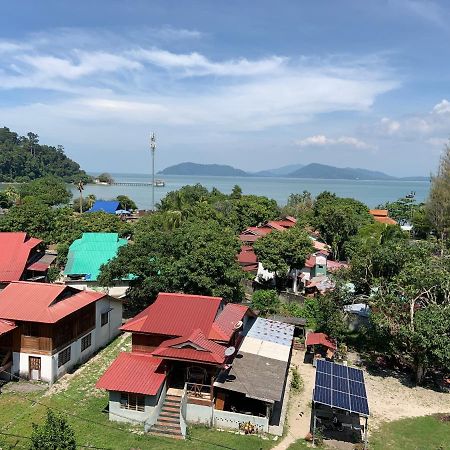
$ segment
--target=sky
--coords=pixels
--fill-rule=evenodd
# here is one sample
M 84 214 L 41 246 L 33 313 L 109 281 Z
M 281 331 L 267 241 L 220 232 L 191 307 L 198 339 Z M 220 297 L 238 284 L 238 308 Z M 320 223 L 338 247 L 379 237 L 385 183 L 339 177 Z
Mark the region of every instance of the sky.
M 158 169 L 185 161 L 226 164 L 253 172 L 293 164 L 314 162 L 342 167 L 361 167 L 400 176 L 427 175 L 436 169 L 443 148 L 450 135 L 450 2 L 421 0 L 276 0 L 221 1 L 181 0 L 104 0 L 71 2 L 58 0 L 12 2 L 1 0 L 0 31 L 0 125 L 22 134 L 32 131 L 39 135 L 41 143 L 64 146 L 66 153 L 88 171 L 150 173 L 149 133 L 157 133 L 156 165 Z

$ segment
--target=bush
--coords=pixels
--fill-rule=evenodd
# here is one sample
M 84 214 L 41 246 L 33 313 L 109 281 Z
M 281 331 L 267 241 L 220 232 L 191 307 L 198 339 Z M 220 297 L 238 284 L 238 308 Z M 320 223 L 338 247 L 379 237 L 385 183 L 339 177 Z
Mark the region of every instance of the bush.
M 48 409 L 45 423 L 41 425 L 33 424 L 33 428 L 31 436 L 31 441 L 30 450 L 75 450 L 77 446 L 73 430 L 64 416 L 55 413 L 50 409 Z
M 265 315 L 277 313 L 280 308 L 280 303 L 277 292 L 274 290 L 258 290 L 253 293 L 251 305 L 253 309 L 259 310 L 261 315 Z
M 291 389 L 295 391 L 295 392 L 299 392 L 302 390 L 303 386 L 303 381 L 296 365 L 291 369 L 292 373 L 291 384 Z

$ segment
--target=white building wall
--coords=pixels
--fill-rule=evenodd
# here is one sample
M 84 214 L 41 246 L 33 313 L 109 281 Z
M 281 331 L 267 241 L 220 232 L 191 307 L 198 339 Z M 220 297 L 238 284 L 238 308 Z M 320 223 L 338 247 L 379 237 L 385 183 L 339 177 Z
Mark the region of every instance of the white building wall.
M 29 356 L 33 356 L 41 358 L 41 380 L 47 382 L 51 383 L 55 381 L 74 367 L 85 362 L 96 352 L 101 348 L 105 346 L 115 337 L 120 333 L 119 328 L 122 322 L 122 301 L 112 298 L 106 297 L 96 302 L 96 313 L 95 328 L 70 344 L 71 349 L 69 362 L 58 368 L 58 356 L 60 352 L 65 350 L 69 345 L 60 349 L 60 351 L 52 355 L 44 355 L 32 353 L 13 353 L 13 373 L 24 378 L 29 378 Z M 91 345 L 82 352 L 81 349 L 81 340 L 90 333 L 91 335 Z M 107 324 L 101 327 L 101 314 L 109 310 L 109 319 Z

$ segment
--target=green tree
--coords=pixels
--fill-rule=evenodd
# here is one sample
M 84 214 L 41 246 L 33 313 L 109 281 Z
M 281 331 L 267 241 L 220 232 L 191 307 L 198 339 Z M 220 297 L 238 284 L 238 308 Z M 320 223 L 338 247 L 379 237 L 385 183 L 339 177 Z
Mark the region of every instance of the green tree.
M 221 296 L 228 300 L 237 301 L 242 299 L 241 281 L 244 275 L 236 260 L 236 255 L 239 250 L 239 243 L 232 230 L 225 228 L 213 220 L 188 219 L 175 228 L 161 226 L 165 221 L 165 217 L 157 214 L 136 225 L 133 245 L 125 246 L 120 249 L 118 256 L 107 264 L 102 270 L 100 282 L 107 284 L 130 273 L 136 277 L 131 283 L 130 294 L 136 309 L 141 309 L 154 299 L 159 291 L 166 291 L 192 293 L 206 295 Z
M 411 223 L 414 212 L 418 207 L 417 202 L 412 198 L 403 197 L 393 202 L 387 202 L 383 204 L 377 206 L 377 209 L 385 209 L 389 211 L 389 216 L 395 220 L 401 225 L 405 225 L 407 223 Z
M 231 195 L 230 193 L 230 198 L 233 199 L 237 200 L 241 198 L 242 196 L 242 190 L 240 186 L 236 185 L 235 185 L 232 190 Z
M 430 255 L 410 259 L 398 274 L 381 286 L 373 300 L 373 321 L 379 334 L 383 336 L 388 336 L 389 349 L 392 354 L 410 364 L 414 371 L 416 382 L 421 383 L 429 367 L 444 368 L 449 366 L 450 362 L 450 267 L 447 258 Z
M 132 199 L 125 195 L 117 195 L 116 200 L 120 202 L 120 208 L 128 211 L 137 210 L 138 208 L 136 204 Z
M 274 314 L 278 312 L 281 304 L 279 300 L 277 292 L 274 290 L 258 290 L 254 292 L 253 291 L 251 303 L 252 308 L 259 311 L 261 315 L 265 316 L 266 315 Z
M 22 201 L 26 202 L 29 197 L 46 205 L 51 206 L 62 204 L 67 204 L 72 195 L 63 181 L 57 177 L 51 176 L 47 176 L 45 177 L 39 178 L 24 184 L 20 186 L 19 191 Z
M 286 206 L 282 208 L 282 214 L 286 216 L 287 215 L 295 217 L 301 222 L 306 225 L 311 221 L 313 213 L 313 209 L 314 201 L 312 197 L 311 193 L 305 190 L 301 194 L 297 193 L 290 193 Z
M 429 220 L 441 244 L 441 254 L 444 254 L 445 241 L 447 237 L 450 224 L 450 144 L 447 144 L 441 157 L 437 173 L 432 178 L 431 186 L 428 198 L 426 204 L 426 209 Z
M 285 278 L 289 271 L 293 269 L 301 269 L 304 265 L 306 259 L 314 250 L 311 240 L 306 232 L 299 227 L 295 227 L 285 231 L 281 231 L 275 230 L 262 238 L 257 240 L 254 245 L 254 250 L 259 260 L 265 269 L 274 273 L 277 286 L 278 286 L 281 278 Z
M 97 176 L 98 181 L 102 183 L 106 183 L 110 184 L 114 182 L 113 178 L 112 178 L 111 174 L 104 172 Z
M 362 226 L 373 222 L 373 217 L 369 214 L 367 206 L 356 200 L 348 198 L 341 198 L 328 192 L 324 192 L 315 199 L 313 224 L 320 233 L 322 237 L 331 248 L 333 257 L 338 260 L 342 259 L 346 256 L 345 251 L 345 246 L 348 240 L 357 233 L 358 229 Z
M 41 425 L 33 424 L 33 428 L 31 438 L 30 450 L 75 450 L 77 447 L 74 432 L 72 428 L 65 417 L 59 414 L 55 413 L 50 409 L 48 409 L 45 423 Z

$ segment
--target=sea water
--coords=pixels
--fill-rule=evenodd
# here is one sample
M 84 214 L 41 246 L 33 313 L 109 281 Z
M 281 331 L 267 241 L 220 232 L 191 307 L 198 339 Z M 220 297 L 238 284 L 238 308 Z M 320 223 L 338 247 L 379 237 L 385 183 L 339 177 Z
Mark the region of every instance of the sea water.
M 180 176 L 171 175 L 157 176 L 157 179 L 162 179 L 166 182 L 164 187 L 155 187 L 155 203 L 159 202 L 168 192 L 178 189 L 185 185 L 200 183 L 209 189 L 215 187 L 224 193 L 229 194 L 235 184 L 240 186 L 244 194 L 262 195 L 276 200 L 279 205 L 285 205 L 290 193 L 300 193 L 306 190 L 314 196 L 323 191 L 329 191 L 343 197 L 351 197 L 363 202 L 372 208 L 387 201 L 393 201 L 414 191 L 417 202 L 423 202 L 427 197 L 430 185 L 429 181 L 410 181 L 388 180 L 377 181 L 359 180 L 335 180 L 313 179 L 254 177 Z M 135 201 L 140 209 L 151 209 L 152 203 L 152 186 L 86 185 L 83 193 L 84 197 L 93 193 L 98 199 L 109 200 L 121 195 L 126 195 Z M 118 174 L 111 174 L 116 182 L 125 182 L 148 183 L 152 180 L 149 174 Z M 75 198 L 80 195 L 75 186 L 72 189 Z

